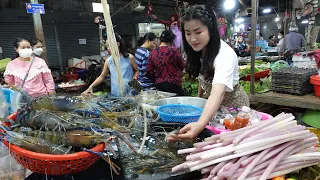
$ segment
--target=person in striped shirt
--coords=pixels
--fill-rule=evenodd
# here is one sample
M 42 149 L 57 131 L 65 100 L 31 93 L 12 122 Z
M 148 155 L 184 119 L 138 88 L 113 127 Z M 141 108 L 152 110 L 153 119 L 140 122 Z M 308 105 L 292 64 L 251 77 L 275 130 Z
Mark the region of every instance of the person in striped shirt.
M 147 69 L 148 59 L 150 52 L 150 51 L 154 49 L 156 45 L 156 38 L 157 38 L 155 34 L 151 32 L 147 33 L 140 39 L 139 45 L 140 44 L 141 45 L 136 51 L 135 56 L 136 62 L 138 66 L 139 74 L 138 80 L 141 84 L 145 91 L 146 90 L 147 90 L 154 86 L 153 82 L 146 76 Z

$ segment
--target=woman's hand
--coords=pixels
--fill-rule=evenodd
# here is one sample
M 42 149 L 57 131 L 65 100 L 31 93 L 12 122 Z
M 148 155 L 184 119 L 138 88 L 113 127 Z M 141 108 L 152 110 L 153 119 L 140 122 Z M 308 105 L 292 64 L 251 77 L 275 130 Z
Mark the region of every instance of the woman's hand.
M 90 86 L 87 90 L 80 94 L 83 96 L 89 96 L 93 94 L 93 88 L 91 87 Z
M 52 91 L 47 94 L 50 96 L 55 96 L 56 95 L 56 91 Z
M 195 139 L 204 129 L 206 125 L 199 122 L 192 122 L 194 123 L 190 123 L 185 126 L 180 130 L 178 135 L 174 134 L 170 134 L 167 140 L 170 142 L 183 141 L 191 141 Z

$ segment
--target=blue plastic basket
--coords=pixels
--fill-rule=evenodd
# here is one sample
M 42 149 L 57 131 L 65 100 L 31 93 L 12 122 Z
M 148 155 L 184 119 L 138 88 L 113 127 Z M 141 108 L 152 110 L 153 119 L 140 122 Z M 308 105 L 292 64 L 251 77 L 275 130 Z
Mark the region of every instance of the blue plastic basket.
M 175 122 L 186 123 L 197 122 L 201 115 L 203 109 L 195 106 L 179 104 L 172 104 L 168 105 L 164 105 L 157 108 L 156 111 L 160 116 L 161 120 L 167 122 Z

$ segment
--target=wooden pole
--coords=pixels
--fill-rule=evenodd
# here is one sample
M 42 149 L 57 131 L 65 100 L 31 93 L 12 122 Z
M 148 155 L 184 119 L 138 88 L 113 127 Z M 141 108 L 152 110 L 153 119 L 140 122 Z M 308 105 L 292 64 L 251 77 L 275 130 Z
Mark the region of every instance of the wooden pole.
M 256 45 L 256 34 L 257 16 L 257 4 L 259 0 L 251 0 L 252 9 L 251 32 L 251 65 L 250 82 L 250 94 L 253 95 L 254 95 L 254 84 L 255 80 L 254 75 L 255 63 Z
M 285 16 L 284 23 L 284 36 L 283 45 L 282 52 L 283 50 L 282 55 L 284 58 L 286 47 L 286 41 L 287 27 L 287 19 Z
M 41 56 L 46 62 L 48 65 L 48 59 L 46 45 L 44 37 L 43 27 L 41 17 L 41 15 L 37 13 L 35 13 L 31 16 L 33 16 L 33 20 L 35 32 L 36 38 L 40 40 L 42 43 L 44 48 L 42 49 L 44 50 Z M 39 4 L 38 0 L 30 0 L 30 3 L 37 4 Z
M 62 58 L 61 49 L 59 37 L 57 28 L 57 24 L 55 23 L 53 23 L 54 33 L 56 45 L 58 59 L 60 68 L 61 73 L 62 72 L 64 71 L 63 66 L 63 62 Z

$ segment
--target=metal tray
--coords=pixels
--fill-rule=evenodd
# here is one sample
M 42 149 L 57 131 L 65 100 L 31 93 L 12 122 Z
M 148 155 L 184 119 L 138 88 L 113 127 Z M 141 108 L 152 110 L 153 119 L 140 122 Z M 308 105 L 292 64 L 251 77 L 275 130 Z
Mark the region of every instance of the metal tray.
M 196 97 L 174 97 L 170 98 L 167 98 L 159 100 L 149 103 L 150 105 L 155 106 L 160 106 L 170 104 L 181 104 L 197 106 L 198 107 L 203 108 L 207 100 L 207 99 L 200 98 Z

